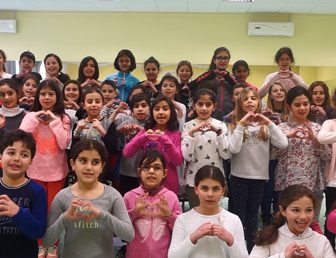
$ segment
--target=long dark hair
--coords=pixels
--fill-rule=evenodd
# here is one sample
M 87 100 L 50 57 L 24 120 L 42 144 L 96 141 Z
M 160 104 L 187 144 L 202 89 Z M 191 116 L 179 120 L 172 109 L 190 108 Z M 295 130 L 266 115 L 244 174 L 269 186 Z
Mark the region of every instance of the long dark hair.
M 293 185 L 289 186 L 280 194 L 279 201 L 279 206 L 285 211 L 289 205 L 293 202 L 303 197 L 307 197 L 312 200 L 313 205 L 315 209 L 316 204 L 316 200 L 313 192 L 305 186 L 296 184 L 298 185 Z M 281 226 L 285 224 L 286 218 L 282 214 L 280 210 L 276 215 L 272 224 L 258 231 L 257 230 L 255 241 L 256 245 L 261 246 L 266 245 L 270 245 L 278 240 L 278 230 Z
M 98 80 L 99 74 L 99 69 L 98 64 L 95 58 L 91 56 L 87 56 L 83 58 L 80 64 L 78 71 L 78 79 L 77 79 L 80 83 L 84 83 L 87 78 L 86 77 L 84 74 L 84 71 L 83 71 L 85 67 L 89 61 L 93 61 L 94 66 L 95 70 L 94 74 L 92 78 L 93 79 Z
M 228 53 L 229 57 L 231 57 L 230 52 L 228 49 L 229 48 L 224 47 L 220 47 L 215 50 L 213 55 L 211 61 L 208 71 L 211 71 L 216 69 L 216 64 L 214 62 L 215 59 L 218 54 L 219 53 L 223 51 L 226 51 Z

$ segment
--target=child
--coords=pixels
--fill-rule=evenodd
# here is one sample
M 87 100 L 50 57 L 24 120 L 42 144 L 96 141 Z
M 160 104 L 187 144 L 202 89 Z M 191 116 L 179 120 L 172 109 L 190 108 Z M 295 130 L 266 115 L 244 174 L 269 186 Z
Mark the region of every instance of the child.
M 190 209 L 199 205 L 199 201 L 194 189 L 194 177 L 199 168 L 205 165 L 212 165 L 218 167 L 224 174 L 223 159 L 229 159 L 230 155 L 228 151 L 227 130 L 225 123 L 211 117 L 212 113 L 216 108 L 216 96 L 211 90 L 205 89 L 201 89 L 195 92 L 193 103 L 193 108 L 198 117 L 184 124 L 182 136 L 182 152 L 184 159 L 188 164 L 185 174 L 186 176 L 187 193 Z
M 233 88 L 236 83 L 235 77 L 234 79 L 227 70 L 227 67 L 231 57 L 228 49 L 224 47 L 218 47 L 214 52 L 208 72 L 205 73 L 196 78 L 195 80 L 190 83 L 190 87 L 191 91 L 196 91 L 201 83 L 205 81 L 210 81 L 212 90 L 217 93 L 216 103 L 218 103 L 218 107 L 222 114 L 222 115 L 226 115 L 232 111 L 233 107 L 232 98 Z
M 179 85 L 178 81 L 174 76 L 170 75 L 165 75 L 161 80 L 160 82 L 161 90 L 162 95 L 166 96 L 173 102 L 177 114 L 177 118 L 179 123 L 179 130 L 182 131 L 186 116 L 186 107 L 182 103 L 178 102 Z
M 1 244 L 0 253 L 0 257 L 15 257 L 36 258 L 38 255 L 38 248 L 37 239 L 41 238 L 45 232 L 47 220 L 47 207 L 46 194 L 42 186 L 25 176 L 26 171 L 33 160 L 36 149 L 35 141 L 32 135 L 21 130 L 14 130 L 6 135 L 0 149 L 3 172 L 3 176 L 0 180 L 0 240 Z
M 161 258 L 167 258 L 168 248 L 171 240 L 171 236 L 174 223 L 181 210 L 177 196 L 162 185 L 167 175 L 167 171 L 164 158 L 162 154 L 156 151 L 149 151 L 142 159 L 139 164 L 138 172 L 141 186 L 132 190 L 125 194 L 124 199 L 130 217 L 135 230 L 135 237 L 133 241 L 127 244 L 126 253 L 126 258 L 140 257 Z
M 20 106 L 21 107 L 28 111 L 30 110 L 32 105 L 33 105 L 36 93 L 37 88 L 40 82 L 36 76 L 32 74 L 29 74 L 25 76 L 22 82 L 22 86 L 21 87 L 23 95 L 19 100 Z
M 242 83 L 246 84 L 246 86 L 258 92 L 258 87 L 246 81 L 250 73 L 250 69 L 248 63 L 244 60 L 239 60 L 235 62 L 232 67 L 232 73 L 238 83 Z
M 111 80 L 106 80 L 102 82 L 101 91 L 102 94 L 104 99 L 104 105 L 100 113 L 102 117 L 104 117 L 109 118 L 112 113 L 117 109 L 121 102 L 121 100 L 117 99 L 118 93 L 117 91 L 115 82 Z
M 36 141 L 37 147 L 36 157 L 27 171 L 27 175 L 45 187 L 47 193 L 48 203 L 48 207 L 50 207 L 51 202 L 56 194 L 64 185 L 64 180 L 67 174 L 68 170 L 66 155 L 65 151 L 70 141 L 70 118 L 65 114 L 63 101 L 60 89 L 56 81 L 50 79 L 42 81 L 36 92 L 36 97 L 30 112 L 24 117 L 19 129 L 32 133 Z
M 225 191 L 225 178 L 221 170 L 217 167 L 206 165 L 199 169 L 195 176 L 195 191 L 199 198 L 200 202 L 199 206 L 189 211 L 178 216 L 174 224 L 172 240 L 169 248 L 168 255 L 169 258 L 202 258 L 206 257 L 219 258 L 247 258 L 248 254 L 245 246 L 242 223 L 237 216 L 223 209 L 219 206 L 219 202 Z
M 7 73 L 6 70 L 6 64 L 5 66 L 6 60 L 6 55 L 4 51 L 0 49 L 0 80 L 3 79 L 7 78 L 11 78 L 12 76 L 12 74 Z
M 295 184 L 300 184 L 304 185 L 314 192 L 317 202 L 315 206 L 315 219 L 313 225 L 315 230 L 322 233 L 318 223 L 318 218 L 320 211 L 321 204 L 323 196 L 322 191 L 325 187 L 322 168 L 320 167 L 321 162 L 329 162 L 331 155 L 331 151 L 329 146 L 320 144 L 316 138 L 321 126 L 308 120 L 308 115 L 310 111 L 310 95 L 307 89 L 300 86 L 296 86 L 289 90 L 287 97 L 287 103 L 292 115 L 290 121 L 280 124 L 279 127 L 287 137 L 289 143 L 287 148 L 281 150 L 277 148 L 274 149 L 278 162 L 275 175 L 275 191 L 282 191 L 288 186 Z
M 168 169 L 167 179 L 163 185 L 176 194 L 178 194 L 179 183 L 176 166 L 182 165 L 183 160 L 181 150 L 181 134 L 178 130 L 178 125 L 177 118 L 174 106 L 170 99 L 165 96 L 159 95 L 153 102 L 150 111 L 150 118 L 144 129 L 139 132 L 130 142 L 126 144 L 123 151 L 123 155 L 126 157 L 131 157 L 141 149 L 146 152 L 150 149 L 156 149 L 164 154 L 164 156 L 167 163 L 167 171 Z
M 247 242 L 247 248 L 249 252 L 253 249 L 253 236 L 257 228 L 257 223 L 258 212 L 262 199 L 264 186 L 269 177 L 268 169 L 270 154 L 270 146 L 273 145 L 282 148 L 286 148 L 288 144 L 287 138 L 275 124 L 269 119 L 260 113 L 261 107 L 261 102 L 256 91 L 249 88 L 245 88 L 241 92 L 237 101 L 236 112 L 236 120 L 231 124 L 228 137 L 229 145 L 229 150 L 232 154 L 231 163 L 230 187 L 231 191 L 232 212 L 240 217 L 245 230 L 245 238 Z
M 233 109 L 230 113 L 225 116 L 224 117 L 224 121 L 229 124 L 233 122 L 235 118 L 235 108 L 237 104 L 237 100 L 241 91 L 248 86 L 244 83 L 238 83 L 234 85 L 233 90 L 232 103 L 233 101 Z
M 119 92 L 119 97 L 122 101 L 126 102 L 130 91 L 133 86 L 139 83 L 139 80 L 130 73 L 136 68 L 136 63 L 135 58 L 133 54 L 130 50 L 126 49 L 124 49 L 120 51 L 119 52 L 114 61 L 114 66 L 117 71 L 118 69 L 118 72 L 107 77 L 106 80 L 112 80 L 116 82 L 117 88 Z
M 101 85 L 102 84 L 98 81 L 99 75 L 99 69 L 98 64 L 95 58 L 91 56 L 87 56 L 82 59 L 78 71 L 78 79 L 77 79 L 80 83 L 83 90 L 84 91 L 85 91 L 92 88 L 95 89 L 99 89 Z
M 188 109 L 192 107 L 192 93 L 189 88 L 189 85 L 193 72 L 192 66 L 190 62 L 186 60 L 182 60 L 177 64 L 176 73 L 177 77 L 179 78 L 180 86 L 179 96 L 181 101 L 186 107 L 186 109 Z
M 149 115 L 150 100 L 147 94 L 143 93 L 140 93 L 133 96 L 130 103 L 130 107 L 132 112 L 131 116 L 125 114 L 118 116 L 116 121 L 117 127 L 117 132 L 124 136 L 124 142 L 127 143 L 144 127 Z M 122 155 L 120 159 L 120 191 L 122 195 L 131 190 L 138 187 L 139 183 L 137 171 L 137 167 L 143 155 L 142 148 L 137 153 L 132 156 L 127 158 Z
M 101 173 L 105 163 L 106 152 L 104 146 L 95 140 L 85 139 L 76 144 L 72 150 L 72 157 L 71 162 L 72 168 L 75 172 L 78 180 L 75 184 L 66 188 L 59 192 L 53 201 L 50 212 L 47 231 L 43 239 L 43 243 L 47 246 L 52 246 L 57 240 L 61 239 L 60 257 L 65 258 L 72 258 L 76 257 L 87 258 L 99 257 L 100 258 L 107 258 L 114 257 L 113 241 L 113 237 L 117 236 L 126 241 L 131 241 L 134 236 L 134 231 L 122 198 L 118 192 L 113 188 L 99 182 L 98 178 Z
M 69 75 L 62 73 L 62 68 L 63 68 L 61 59 L 60 58 L 60 57 L 55 54 L 51 53 L 50 53 L 46 55 L 44 59 L 44 63 L 46 72 L 46 78 L 56 80 L 59 84 L 61 88 L 62 88 L 65 83 L 70 79 Z
M 157 93 L 160 89 L 160 80 L 159 82 L 158 77 L 160 70 L 160 64 L 158 60 L 153 57 L 149 57 L 144 63 L 144 70 L 147 80 L 140 82 L 140 84 L 144 86 L 146 90 L 146 94 L 147 94 L 152 98 L 154 98 L 157 94 Z
M 16 81 L 19 85 L 21 85 L 24 78 L 27 74 L 32 74 L 36 76 L 39 81 L 43 79 L 42 78 L 40 74 L 36 72 L 32 72 L 33 69 L 35 65 L 35 56 L 32 52 L 28 51 L 23 51 L 25 52 L 21 53 L 19 60 L 20 72 L 19 74 L 14 74 L 12 77 L 12 79 Z
M 306 187 L 302 185 L 291 185 L 284 189 L 280 196 L 279 203 L 279 211 L 273 223 L 260 231 L 256 235 L 256 243 L 249 257 L 250 258 L 284 257 L 326 258 L 335 258 L 334 252 L 329 242 L 326 237 L 311 230 L 309 226 L 314 217 L 314 211 L 316 203 L 314 193 Z
M 322 81 L 314 81 L 309 87 L 309 89 L 308 89 L 312 99 L 312 103 L 310 112 L 309 116 L 309 120 L 310 120 L 321 125 L 328 117 L 327 118 L 327 113 L 331 108 L 331 102 L 329 93 L 329 89 L 326 83 Z
M 20 89 L 19 85 L 12 79 L 4 79 L 0 80 L 0 100 L 2 101 L 2 105 L 0 109 L 0 113 L 5 119 L 5 126 L 6 130 L 10 131 L 18 129 L 23 119 L 26 114 L 25 110 L 19 107 L 19 103 Z
M 291 65 L 295 63 L 292 50 L 288 47 L 281 47 L 277 52 L 274 59 L 275 63 L 277 63 L 278 67 L 278 71 L 267 75 L 265 80 L 259 92 L 259 96 L 262 98 L 266 95 L 270 86 L 276 81 L 280 81 L 281 85 L 285 88 L 287 92 L 293 87 L 298 85 L 308 89 L 308 87 L 305 82 L 300 76 L 296 74 L 291 70 Z

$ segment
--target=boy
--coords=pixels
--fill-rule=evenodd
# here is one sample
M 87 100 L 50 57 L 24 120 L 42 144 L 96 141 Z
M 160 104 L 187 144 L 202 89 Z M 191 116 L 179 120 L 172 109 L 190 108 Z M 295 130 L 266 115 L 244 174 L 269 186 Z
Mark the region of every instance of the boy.
M 28 51 L 24 51 L 20 56 L 19 63 L 20 69 L 20 73 L 16 74 L 13 75 L 12 78 L 14 80 L 20 85 L 21 85 L 23 81 L 25 76 L 28 74 L 33 74 L 38 80 L 38 81 L 42 80 L 42 79 L 41 75 L 37 72 L 32 72 L 33 69 L 35 65 L 35 56 L 32 52 Z
M 20 130 L 16 130 L 7 134 L 5 140 L 4 138 L 0 150 L 0 157 L 3 171 L 3 175 L 0 179 L 0 241 L 1 245 L 0 252 L 0 257 L 17 258 L 36 258 L 38 254 L 38 246 L 37 239 L 41 238 L 45 233 L 47 220 L 47 203 L 45 190 L 38 184 L 25 176 L 26 171 L 33 160 L 36 150 L 36 144 L 32 134 Z

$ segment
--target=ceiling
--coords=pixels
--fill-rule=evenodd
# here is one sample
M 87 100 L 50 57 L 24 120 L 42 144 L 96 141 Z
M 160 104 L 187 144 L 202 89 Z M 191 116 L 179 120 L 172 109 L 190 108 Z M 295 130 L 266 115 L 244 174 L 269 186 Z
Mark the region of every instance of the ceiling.
M 336 0 L 255 0 L 251 3 L 233 2 L 227 2 L 230 0 L 0 0 L 0 10 L 31 11 L 56 11 L 75 12 L 79 11 L 100 12 L 165 12 L 196 13 L 291 13 L 314 14 L 336 14 Z

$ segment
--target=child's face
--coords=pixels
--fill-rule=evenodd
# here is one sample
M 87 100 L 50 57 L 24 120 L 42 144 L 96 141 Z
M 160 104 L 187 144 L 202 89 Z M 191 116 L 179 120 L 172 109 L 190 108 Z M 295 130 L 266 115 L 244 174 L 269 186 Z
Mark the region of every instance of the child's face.
M 163 130 L 167 128 L 167 125 L 170 118 L 171 112 L 170 108 L 167 102 L 165 101 L 160 101 L 154 106 L 153 111 L 153 119 L 155 120 L 156 124 L 156 125 L 159 129 L 163 129 Z
M 289 68 L 291 64 L 291 59 L 288 55 L 284 53 L 284 54 L 281 55 L 278 61 L 278 66 L 280 70 L 289 70 Z
M 242 87 L 238 88 L 235 88 L 233 92 L 233 102 L 236 103 L 237 103 L 237 100 L 240 93 L 243 89 Z
M 24 177 L 26 171 L 31 164 L 32 163 L 32 159 L 31 152 L 22 141 L 17 141 L 13 143 L 13 145 L 6 148 L 1 156 L 1 160 L 4 176 L 13 179 L 19 179 L 23 177 Z
M 35 80 L 31 79 L 30 79 L 26 80 L 26 81 L 23 86 L 23 92 L 24 96 L 31 97 L 35 97 L 36 92 L 37 88 L 37 84 Z
M 310 225 L 313 220 L 314 216 L 314 208 L 313 203 L 311 199 L 305 196 L 304 196 L 293 202 L 285 209 L 283 209 L 280 205 L 280 211 L 282 215 L 286 218 L 289 230 L 293 233 L 293 234 L 298 235 L 304 232 Z
M 298 122 L 305 122 L 309 113 L 310 109 L 310 105 L 309 100 L 305 95 L 299 95 L 301 96 L 297 96 L 289 106 L 290 111 L 292 112 L 293 119 L 297 121 Z
M 64 92 L 64 96 L 67 101 L 72 101 L 76 102 L 79 98 L 79 91 L 78 86 L 74 83 L 70 83 L 65 87 Z
M 98 117 L 100 113 L 101 109 L 103 105 L 103 101 L 101 96 L 99 93 L 95 92 L 94 92 L 86 95 L 84 103 L 84 108 L 88 114 L 90 116 L 94 117 Z
M 283 87 L 279 86 L 281 85 L 275 84 L 272 87 L 271 94 L 270 96 L 273 101 L 279 102 L 283 102 L 285 98 L 285 93 Z
M 144 71 L 146 76 L 149 81 L 156 81 L 159 73 L 159 69 L 157 67 L 154 63 L 148 63 L 145 67 Z
M 219 70 L 225 70 L 227 67 L 229 63 L 230 59 L 229 53 L 226 51 L 221 51 L 215 56 L 213 61 L 216 66 L 216 69 Z
M 249 91 L 246 95 L 244 101 L 243 99 L 243 103 L 242 107 L 243 111 L 247 113 L 250 112 L 256 112 L 259 106 L 259 101 L 257 97 L 254 93 L 253 91 Z
M 117 97 L 117 93 L 115 89 L 110 85 L 106 84 L 103 84 L 101 87 L 101 93 L 103 94 L 104 100 L 104 104 L 105 104 L 113 99 L 115 99 Z
M 0 69 L 2 69 L 5 62 L 4 58 L 0 53 Z
M 6 83 L 5 85 L 1 86 L 0 89 L 0 100 L 2 100 L 3 105 L 7 108 L 13 108 L 17 106 L 18 102 L 18 97 L 16 91 L 8 86 Z
M 201 120 L 205 120 L 209 118 L 215 110 L 216 108 L 216 106 L 209 95 L 201 95 L 199 99 L 194 104 L 194 109 L 197 114 L 197 117 Z
M 314 105 L 318 106 L 322 106 L 325 100 L 326 96 L 326 95 L 322 86 L 318 85 L 319 86 L 315 86 L 312 92 L 312 100 L 314 104 Z
M 133 112 L 133 115 L 137 120 L 142 121 L 146 120 L 148 118 L 149 114 L 149 106 L 145 100 L 143 100 L 138 102 L 137 102 L 134 104 L 132 112 Z
M 189 67 L 190 66 L 184 65 L 182 65 L 179 69 L 177 74 L 180 79 L 181 82 L 186 82 L 184 83 L 188 82 L 191 76 L 191 71 Z
M 42 89 L 41 90 L 39 96 L 39 101 L 42 107 L 42 110 L 46 111 L 48 110 L 52 111 L 55 105 L 56 105 L 57 99 L 56 92 L 49 88 L 50 87 L 46 87 Z
M 207 210 L 213 210 L 217 208 L 218 208 L 218 203 L 223 195 L 224 195 L 225 190 L 223 186 L 222 186 L 220 182 L 210 178 L 206 178 L 199 182 L 199 183 L 195 188 L 195 192 L 199 199 L 200 203 L 200 207 Z
M 95 68 L 93 60 L 89 60 L 83 70 L 84 76 L 88 78 L 92 78 L 95 73 Z
M 45 67 L 47 74 L 49 74 L 51 76 L 57 76 L 60 71 L 60 67 L 55 57 L 53 56 L 51 56 L 47 58 L 45 63 Z
M 79 183 L 88 184 L 93 184 L 98 182 L 98 178 L 101 173 L 104 166 L 103 159 L 102 161 L 101 157 L 97 151 L 93 149 L 89 150 L 85 150 L 81 152 L 75 160 L 70 160 L 73 171 L 75 171 L 77 178 Z
M 166 176 L 167 175 L 167 171 L 163 166 L 162 162 L 158 157 L 157 159 L 148 165 L 142 165 L 139 170 L 139 176 L 141 180 L 141 181 L 146 189 L 154 189 L 158 187 Z
M 161 91 L 161 93 L 165 96 L 166 96 L 172 100 L 173 100 L 177 92 L 177 85 L 172 81 L 168 80 L 164 80 L 162 84 Z
M 120 69 L 121 72 L 125 73 L 129 72 L 129 70 L 131 66 L 131 61 L 129 57 L 127 56 L 121 56 L 120 58 L 119 56 L 118 62 Z
M 23 73 L 30 73 L 32 70 L 35 64 L 32 59 L 30 59 L 24 56 L 20 61 L 19 63 L 20 67 L 20 71 Z
M 249 74 L 249 71 L 242 65 L 240 65 L 235 71 L 234 75 L 238 82 L 246 82 L 246 80 Z

